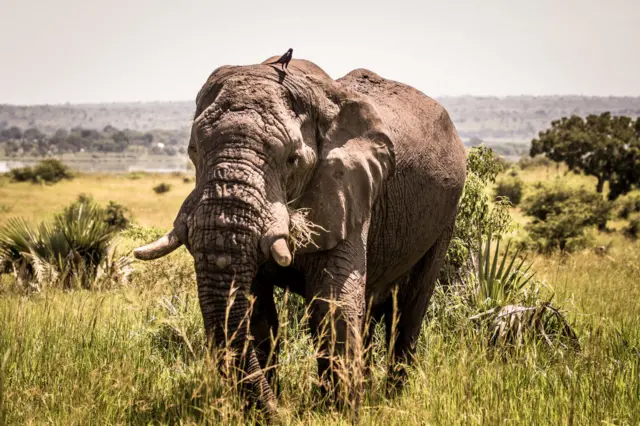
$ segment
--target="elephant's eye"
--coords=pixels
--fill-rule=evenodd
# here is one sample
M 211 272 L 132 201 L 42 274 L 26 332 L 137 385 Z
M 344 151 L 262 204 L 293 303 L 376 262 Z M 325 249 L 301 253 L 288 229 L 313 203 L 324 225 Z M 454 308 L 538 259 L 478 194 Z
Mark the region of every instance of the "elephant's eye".
M 296 166 L 299 160 L 299 156 L 294 154 L 295 155 L 291 155 L 287 160 L 287 163 L 292 166 Z

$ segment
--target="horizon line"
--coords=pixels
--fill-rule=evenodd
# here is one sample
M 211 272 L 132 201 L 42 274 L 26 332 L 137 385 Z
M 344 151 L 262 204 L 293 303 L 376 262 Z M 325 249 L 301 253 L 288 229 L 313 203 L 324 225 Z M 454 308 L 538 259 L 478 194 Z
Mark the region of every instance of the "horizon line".
M 34 103 L 22 103 L 0 102 L 0 106 L 36 107 L 43 106 L 71 106 L 94 105 L 109 104 L 113 105 L 118 104 L 142 104 L 165 103 L 176 103 L 195 102 L 195 100 L 181 99 L 156 99 L 154 100 L 126 100 L 104 101 L 67 101 Z M 534 98 L 572 97 L 579 98 L 606 98 L 611 99 L 640 98 L 640 94 L 634 95 L 591 95 L 570 93 L 560 94 L 541 94 L 535 95 L 522 93 L 522 94 L 497 95 L 485 94 L 436 95 L 432 96 L 426 95 L 434 99 L 455 98 L 491 98 L 501 100 L 503 99 L 527 97 Z

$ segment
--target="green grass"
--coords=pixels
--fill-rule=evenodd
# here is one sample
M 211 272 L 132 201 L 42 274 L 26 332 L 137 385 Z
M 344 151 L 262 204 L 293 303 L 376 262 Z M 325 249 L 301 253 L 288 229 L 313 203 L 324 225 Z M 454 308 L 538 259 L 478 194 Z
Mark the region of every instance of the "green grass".
M 184 248 L 168 257 L 149 263 L 138 263 L 130 286 L 101 292 L 49 290 L 43 293 L 26 295 L 13 288 L 7 275 L 0 283 L 0 423 L 15 424 L 243 424 L 260 418 L 254 411 L 244 415 L 239 397 L 224 383 L 206 355 L 192 263 Z M 640 422 L 640 244 L 614 233 L 597 235 L 598 244 L 612 243 L 606 257 L 587 250 L 567 256 L 531 256 L 537 276 L 544 282 L 546 295 L 554 293 L 556 302 L 562 305 L 579 336 L 581 351 L 553 351 L 534 344 L 510 352 L 491 349 L 485 336 L 463 319 L 454 326 L 433 317 L 426 322 L 418 347 L 418 356 L 405 391 L 392 399 L 385 396 L 381 329 L 376 333 L 376 361 L 372 383 L 368 386 L 360 412 L 359 423 L 399 425 L 410 424 L 611 424 L 634 425 Z M 79 192 L 91 193 L 97 201 L 115 200 L 131 208 L 139 223 L 167 228 L 192 184 L 183 184 L 180 177 L 144 175 L 135 181 L 123 176 L 85 176 L 49 187 L 20 184 L 0 184 L 0 200 L 13 206 L 10 216 L 23 215 L 32 219 L 45 219 L 75 198 Z M 279 372 L 281 391 L 279 402 L 285 424 L 349 424 L 348 418 L 330 405 L 320 403 L 313 347 L 305 323 L 299 323 L 293 315 L 281 309 L 284 339 Z M 159 197 L 150 189 L 162 180 L 172 183 L 172 191 Z M 530 184 L 545 175 L 545 170 L 521 171 L 521 177 Z M 124 247 L 133 247 L 137 241 L 123 240 Z M 0 210 L 0 225 L 8 216 Z
M 41 185 L 29 183 L 9 183 L 6 177 L 0 177 L 0 204 L 5 207 L 0 208 L 0 224 L 6 223 L 7 218 L 18 216 L 33 222 L 49 219 L 57 212 L 74 201 L 80 193 L 91 194 L 98 203 L 106 205 L 110 199 L 130 208 L 134 219 L 142 225 L 167 229 L 171 227 L 176 213 L 184 200 L 194 187 L 194 183 L 183 183 L 184 174 L 153 174 L 137 172 L 123 175 L 91 174 L 82 174 L 70 181 L 63 181 L 53 185 Z M 154 193 L 153 188 L 163 182 L 171 183 L 171 191 L 161 195 Z

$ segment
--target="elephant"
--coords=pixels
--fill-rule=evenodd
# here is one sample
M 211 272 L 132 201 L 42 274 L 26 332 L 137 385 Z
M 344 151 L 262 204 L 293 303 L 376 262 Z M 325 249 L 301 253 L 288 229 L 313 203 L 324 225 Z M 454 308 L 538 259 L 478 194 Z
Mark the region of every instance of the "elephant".
M 187 152 L 195 167 L 196 185 L 178 212 L 171 231 L 158 240 L 134 250 L 135 258 L 146 260 L 157 259 L 184 245 L 194 259 L 198 296 L 205 329 L 212 346 L 235 350 L 246 399 L 272 414 L 278 409 L 272 379 L 266 371 L 269 354 L 278 355 L 273 343 L 279 327 L 273 287 L 285 288 L 304 297 L 310 312 L 310 328 L 319 347 L 318 374 L 330 384 L 336 377 L 337 359 L 352 364 L 370 343 L 373 326 L 383 321 L 391 354 L 389 374 L 400 388 L 407 374 L 405 366 L 411 363 L 423 321 L 452 233 L 466 175 L 466 153 L 446 108 L 413 87 L 381 77 L 365 69 L 357 69 L 336 80 L 311 61 L 293 58 L 286 72 L 268 64 L 278 58 L 272 57 L 259 64 L 218 67 L 208 78 L 196 96 L 196 108 Z M 319 226 L 311 242 L 293 253 L 289 238 L 291 209 L 306 209 L 310 221 Z M 331 340 L 323 331 L 329 317 L 333 323 Z

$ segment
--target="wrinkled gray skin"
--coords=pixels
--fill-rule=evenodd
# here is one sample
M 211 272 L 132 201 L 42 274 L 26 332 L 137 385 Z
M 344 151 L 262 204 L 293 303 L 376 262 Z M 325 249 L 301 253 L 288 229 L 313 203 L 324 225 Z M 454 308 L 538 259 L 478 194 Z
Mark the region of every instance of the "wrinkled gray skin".
M 214 344 L 246 351 L 239 361 L 246 374 L 245 388 L 250 399 L 272 413 L 276 399 L 263 370 L 271 347 L 270 335 L 277 335 L 278 322 L 273 297 L 273 286 L 286 287 L 306 298 L 312 311 L 311 328 L 326 354 L 348 357 L 368 343 L 367 334 L 369 325 L 386 318 L 388 342 L 393 348 L 394 363 L 410 361 L 423 319 L 450 237 L 465 177 L 465 154 L 456 130 L 443 106 L 414 89 L 359 68 L 336 82 L 310 61 L 292 60 L 287 74 L 270 65 L 224 66 L 213 72 L 199 93 L 188 153 L 196 168 L 196 187 L 179 212 L 169 235 L 134 252 L 139 259 L 160 258 L 184 243 L 194 258 L 199 297 L 205 328 Z M 288 245 L 289 219 L 286 205 L 310 208 L 309 218 L 326 230 L 292 259 Z M 340 302 L 334 318 L 337 344 L 331 348 L 320 336 L 321 321 L 328 310 L 328 299 Z M 398 327 L 394 337 L 389 333 L 393 306 L 392 291 L 397 284 Z M 333 371 L 327 356 L 318 359 L 320 375 Z M 246 295 L 257 296 L 249 326 L 245 314 L 249 305 Z M 227 303 L 232 282 L 238 289 L 226 319 Z M 401 384 L 405 370 L 394 369 L 394 377 Z M 367 311 L 373 320 L 364 322 Z M 236 339 L 228 342 L 233 331 Z

